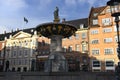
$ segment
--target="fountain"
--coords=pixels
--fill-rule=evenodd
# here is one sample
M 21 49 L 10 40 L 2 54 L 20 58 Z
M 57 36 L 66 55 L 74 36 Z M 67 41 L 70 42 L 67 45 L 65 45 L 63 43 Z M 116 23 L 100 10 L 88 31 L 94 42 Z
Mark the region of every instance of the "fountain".
M 38 25 L 36 28 L 38 35 L 42 35 L 43 36 L 51 39 L 50 50 L 50 56 L 49 54 L 48 59 L 45 63 L 45 70 L 43 71 L 48 72 L 67 72 L 68 70 L 68 68 L 67 61 L 62 53 L 62 39 L 65 38 L 72 36 L 74 33 L 75 35 L 75 33 L 77 29 L 73 25 L 65 23 L 60 23 L 59 14 L 58 15 L 59 10 L 57 6 L 54 12 L 54 21 L 50 23 L 46 23 Z

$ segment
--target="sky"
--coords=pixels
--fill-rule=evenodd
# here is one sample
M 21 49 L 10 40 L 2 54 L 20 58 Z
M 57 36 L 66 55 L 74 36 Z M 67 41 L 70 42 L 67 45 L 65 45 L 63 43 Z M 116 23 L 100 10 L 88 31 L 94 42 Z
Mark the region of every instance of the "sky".
M 0 34 L 4 33 L 4 31 L 9 32 L 12 30 L 15 31 L 17 28 L 22 29 L 33 28 L 40 24 L 50 22 L 52 22 L 54 18 L 53 12 L 54 12 L 56 5 L 59 9 L 59 16 L 61 20 L 64 18 L 68 21 L 69 20 L 73 20 L 77 19 L 86 18 L 90 15 L 89 14 L 91 7 L 96 7 L 105 6 L 108 0 L 0 0 Z M 28 21 L 27 25 L 24 20 L 24 16 Z

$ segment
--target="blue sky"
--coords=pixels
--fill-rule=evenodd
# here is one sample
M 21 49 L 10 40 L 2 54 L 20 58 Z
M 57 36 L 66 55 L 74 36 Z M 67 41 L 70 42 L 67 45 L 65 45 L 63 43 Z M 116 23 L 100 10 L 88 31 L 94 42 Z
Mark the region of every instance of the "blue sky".
M 39 24 L 53 21 L 53 13 L 56 6 L 60 7 L 59 8 L 59 13 L 60 19 L 65 18 L 67 19 L 65 20 L 72 20 L 77 19 L 84 18 L 88 17 L 90 10 L 92 6 L 95 7 L 105 6 L 108 0 L 0 0 L 0 29 L 1 29 L 0 33 L 2 33 L 6 30 L 8 32 L 9 32 L 13 29 L 15 32 L 16 28 L 22 29 L 35 27 Z M 29 22 L 26 24 L 24 21 L 24 17 L 26 17 L 27 18 Z

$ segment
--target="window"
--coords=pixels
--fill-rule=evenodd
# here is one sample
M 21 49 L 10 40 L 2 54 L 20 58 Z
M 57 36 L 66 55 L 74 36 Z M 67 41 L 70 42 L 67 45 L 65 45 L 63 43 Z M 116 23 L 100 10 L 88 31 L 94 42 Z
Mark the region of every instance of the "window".
M 113 54 L 113 49 L 111 48 L 106 48 L 108 49 L 104 49 L 104 53 L 107 54 Z
M 84 28 L 84 24 L 80 24 L 80 29 L 83 29 Z
M 22 56 L 22 50 L 19 51 L 19 56 Z
M 25 59 L 25 65 L 27 65 L 29 61 L 27 60 L 29 59 Z
M 76 49 L 75 47 L 76 51 L 80 51 L 80 45 L 76 44 Z
M 91 30 L 91 34 L 98 34 L 98 30 Z
M 97 13 L 92 14 L 94 15 L 95 18 L 98 14 L 99 13 Z
M 21 65 L 22 64 L 22 60 L 20 58 L 18 61 L 18 65 Z
M 106 60 L 106 67 L 113 67 L 114 65 L 114 61 L 112 60 Z
M 95 39 L 90 42 L 93 44 L 98 44 L 99 42 L 99 40 L 97 39 Z
M 86 38 L 86 33 L 82 33 L 82 39 Z
M 93 60 L 92 64 L 94 68 L 95 67 L 100 67 L 101 66 L 100 61 L 96 60 Z
M 100 51 L 99 49 L 92 49 L 92 54 L 95 55 L 99 55 Z
M 24 56 L 28 56 L 28 50 L 24 50 Z
M 106 9 L 107 14 L 108 13 L 112 12 L 111 11 L 110 8 Z
M 76 33 L 75 38 L 78 39 L 79 39 L 79 35 L 80 34 Z
M 104 43 L 108 43 L 112 42 L 112 38 L 105 38 L 104 41 Z
M 93 25 L 98 25 L 98 19 L 93 19 Z
M 111 32 L 112 32 L 112 28 L 104 28 L 103 31 L 104 33 Z
M 68 52 L 72 52 L 72 46 L 69 46 L 68 50 L 70 51 Z
M 106 59 L 105 62 L 106 70 L 115 70 L 114 61 L 113 59 Z
M 93 60 L 92 63 L 92 70 L 95 71 L 100 71 L 101 69 L 101 62 L 98 60 Z
M 103 26 L 111 25 L 111 18 L 106 18 L 102 19 L 102 22 Z
M 86 51 L 87 49 L 87 44 L 86 43 L 82 43 L 82 52 Z
M 65 45 L 63 48 L 64 53 L 65 52 L 67 52 L 67 49 Z
M 16 57 L 16 51 L 13 51 L 12 56 L 12 57 Z

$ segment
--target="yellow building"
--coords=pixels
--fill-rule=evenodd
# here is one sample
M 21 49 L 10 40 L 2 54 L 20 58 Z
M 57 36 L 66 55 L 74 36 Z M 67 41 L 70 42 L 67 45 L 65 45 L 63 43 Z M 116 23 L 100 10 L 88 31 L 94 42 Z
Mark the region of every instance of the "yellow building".
M 115 70 L 115 66 L 116 66 L 118 61 L 117 54 L 117 40 L 116 27 L 114 22 L 114 18 L 112 16 L 111 18 L 110 9 L 108 6 L 101 6 L 103 7 L 98 7 L 96 8 L 92 7 L 89 15 L 89 56 L 91 57 L 90 64 L 90 69 L 93 71 L 111 71 Z

